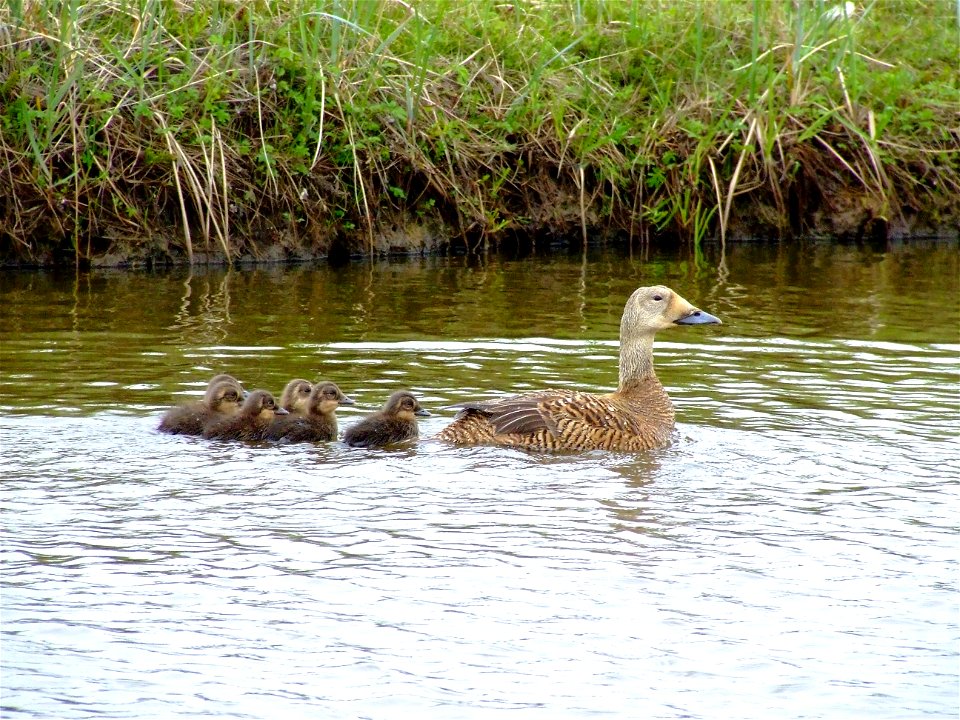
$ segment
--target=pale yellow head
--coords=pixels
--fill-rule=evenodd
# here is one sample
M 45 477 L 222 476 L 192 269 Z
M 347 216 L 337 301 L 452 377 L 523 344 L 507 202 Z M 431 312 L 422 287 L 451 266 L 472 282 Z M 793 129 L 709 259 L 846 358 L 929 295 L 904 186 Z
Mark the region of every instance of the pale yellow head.
M 665 286 L 658 285 L 637 288 L 627 300 L 621 322 L 620 339 L 620 389 L 624 389 L 625 385 L 653 375 L 652 345 L 655 332 L 677 325 L 721 324 L 720 319 L 695 307 L 676 292 Z

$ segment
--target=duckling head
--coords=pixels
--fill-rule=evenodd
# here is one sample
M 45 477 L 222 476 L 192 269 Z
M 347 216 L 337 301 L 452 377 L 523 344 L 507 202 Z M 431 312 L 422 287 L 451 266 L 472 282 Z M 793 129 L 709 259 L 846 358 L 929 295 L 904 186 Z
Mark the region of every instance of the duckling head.
M 288 415 L 287 410 L 279 406 L 271 393 L 265 390 L 255 390 L 249 394 L 242 407 L 242 412 L 246 415 L 253 418 L 262 423 L 270 423 L 276 415 Z
M 287 411 L 302 414 L 306 413 L 310 405 L 310 399 L 313 386 L 309 381 L 302 379 L 295 379 L 288 382 L 281 395 L 280 406 Z
M 408 391 L 397 391 L 390 396 L 384 406 L 383 412 L 388 415 L 392 415 L 407 420 L 415 420 L 415 416 L 419 416 L 423 417 L 430 416 L 429 412 L 421 406 L 415 396 Z
M 351 398 L 343 393 L 335 383 L 326 381 L 316 383 L 311 393 L 310 406 L 312 411 L 322 415 L 328 415 L 334 412 L 339 405 L 354 405 L 355 401 Z
M 240 393 L 242 399 L 246 398 L 248 394 L 246 390 L 245 391 L 241 384 L 233 375 L 225 373 L 220 373 L 211 378 L 207 385 L 208 390 L 212 389 L 213 387 L 221 382 L 228 381 L 234 384 Z
M 228 415 L 236 414 L 239 410 L 243 401 L 243 391 L 235 379 L 229 379 L 220 381 L 210 386 L 205 395 L 205 403 L 211 410 Z

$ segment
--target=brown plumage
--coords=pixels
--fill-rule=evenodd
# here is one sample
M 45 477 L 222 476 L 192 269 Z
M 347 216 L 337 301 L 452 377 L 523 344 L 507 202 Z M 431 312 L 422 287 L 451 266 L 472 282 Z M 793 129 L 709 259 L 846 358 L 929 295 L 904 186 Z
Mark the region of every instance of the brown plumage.
M 237 414 L 206 426 L 202 434 L 204 438 L 213 439 L 238 440 L 254 441 L 263 439 L 264 431 L 277 415 L 286 415 L 287 411 L 278 405 L 270 392 L 263 390 L 257 390 L 250 393 Z
M 239 382 L 230 375 L 220 374 L 211 379 L 206 390 L 203 400 L 191 402 L 168 410 L 162 418 L 158 427 L 160 432 L 198 436 L 202 434 L 205 425 L 236 414 L 239 410 L 243 399 L 244 391 Z
M 309 402 L 306 413 L 302 416 L 293 413 L 275 418 L 264 433 L 264 438 L 270 440 L 280 440 L 288 442 L 309 442 L 335 440 L 337 435 L 337 421 L 335 411 L 339 405 L 353 405 L 354 401 L 343 393 L 334 382 L 318 382 L 313 388 L 309 396 Z
M 294 379 L 287 383 L 280 397 L 280 406 L 292 414 L 303 416 L 307 414 L 310 404 L 310 398 L 313 387 L 309 381 L 302 379 Z
M 418 438 L 418 428 L 416 416 L 430 416 L 429 412 L 421 407 L 415 396 L 407 391 L 397 391 L 391 395 L 381 410 L 368 416 L 346 430 L 343 439 L 346 444 L 356 447 L 376 447 Z
M 452 423 L 437 435 L 438 439 L 461 445 L 481 444 L 511 446 L 534 450 L 594 450 L 638 451 L 668 446 L 674 426 L 674 408 L 654 371 L 652 350 L 655 332 L 675 325 L 720 324 L 720 319 L 698 309 L 666 286 L 639 287 L 627 301 L 621 321 L 620 338 L 619 383 L 616 391 L 601 395 L 569 390 L 543 390 L 495 400 L 461 403 L 461 410 Z

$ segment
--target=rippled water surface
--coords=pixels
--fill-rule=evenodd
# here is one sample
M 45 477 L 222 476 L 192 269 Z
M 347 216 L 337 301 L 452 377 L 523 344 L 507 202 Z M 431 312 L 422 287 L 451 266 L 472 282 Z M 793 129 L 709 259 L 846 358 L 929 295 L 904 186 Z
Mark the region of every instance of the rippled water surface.
M 1 274 L 0 435 L 3 456 L 2 701 L 4 718 L 955 718 L 958 712 L 958 353 L 960 255 L 956 245 L 909 243 L 883 250 L 828 246 L 732 248 L 720 270 L 716 258 L 593 250 L 588 256 L 449 258 L 235 271 Z M 456 401 L 554 385 L 605 391 L 616 384 L 617 331 L 623 302 L 636 285 L 666 283 L 725 322 L 723 326 L 674 328 L 657 336 L 657 371 L 677 405 L 678 425 L 673 446 L 656 452 L 541 455 L 496 448 L 455 448 L 428 439 L 452 419 Z M 334 379 L 359 405 L 339 411 L 341 428 L 378 406 L 397 387 L 411 387 L 434 414 L 422 422 L 420 443 L 386 450 L 353 450 L 336 443 L 260 447 L 162 435 L 154 430 L 164 408 L 200 395 L 208 377 L 222 370 L 277 393 L 293 377 Z

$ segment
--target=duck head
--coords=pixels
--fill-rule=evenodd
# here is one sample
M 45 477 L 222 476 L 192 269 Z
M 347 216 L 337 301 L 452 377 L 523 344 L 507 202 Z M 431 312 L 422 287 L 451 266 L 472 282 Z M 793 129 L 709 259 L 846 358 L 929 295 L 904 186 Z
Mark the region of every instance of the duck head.
M 651 333 L 677 325 L 710 324 L 722 324 L 720 319 L 694 306 L 670 288 L 660 285 L 637 288 L 627 301 L 621 323 L 621 335 L 628 337 L 634 335 Z

